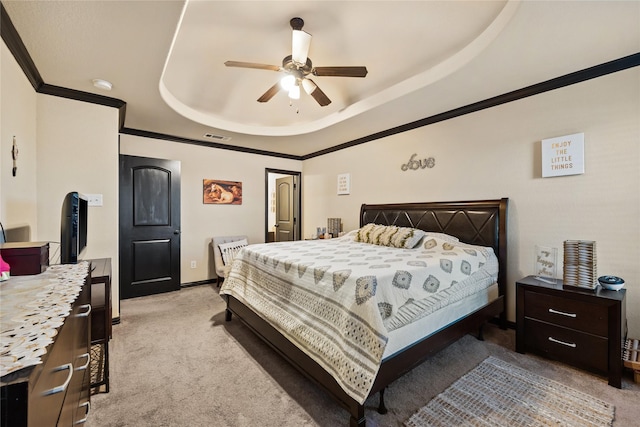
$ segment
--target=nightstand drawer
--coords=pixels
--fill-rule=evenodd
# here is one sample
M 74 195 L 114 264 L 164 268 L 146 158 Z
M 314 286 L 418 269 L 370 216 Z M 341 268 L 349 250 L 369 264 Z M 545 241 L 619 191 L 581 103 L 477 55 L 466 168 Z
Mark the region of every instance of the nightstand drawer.
M 581 367 L 593 369 L 604 373 L 608 372 L 608 339 L 592 335 L 530 319 L 525 319 L 525 329 L 526 339 L 525 344 L 528 351 L 539 353 L 549 358 L 563 361 L 567 363 Z
M 605 306 L 577 300 L 573 298 L 566 298 L 558 296 L 529 291 L 525 291 L 525 317 L 535 319 L 600 336 L 605 338 L 608 334 L 608 308 Z

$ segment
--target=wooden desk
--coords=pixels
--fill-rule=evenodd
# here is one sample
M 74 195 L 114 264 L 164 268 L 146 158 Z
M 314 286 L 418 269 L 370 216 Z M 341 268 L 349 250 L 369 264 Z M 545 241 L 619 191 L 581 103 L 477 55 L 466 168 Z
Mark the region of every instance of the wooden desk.
M 3 341 L 8 347 L 6 358 L 9 362 L 3 362 L 3 372 L 7 372 L 0 380 L 0 426 L 23 427 L 64 426 L 80 426 L 86 421 L 90 406 L 90 351 L 89 321 L 91 317 L 89 275 L 88 263 L 80 265 L 55 266 L 56 274 L 31 275 L 24 277 L 13 277 L 3 284 L 3 293 L 2 297 L 3 311 L 0 322 Z M 18 361 L 22 355 L 26 363 L 16 369 L 11 369 L 12 361 Z M 69 308 L 67 313 L 49 311 L 53 306 Z M 24 338 L 33 339 L 28 349 L 20 344 Z M 31 316 L 40 319 L 46 319 L 48 314 L 48 320 L 33 323 L 26 320 Z M 44 333 L 53 341 L 49 343 L 41 339 Z M 30 307 L 25 302 L 40 301 L 37 305 Z M 59 289 L 54 293 L 50 293 L 52 284 Z M 40 364 L 35 359 L 34 354 L 39 354 Z M 74 296 L 76 301 L 69 302 Z
M 92 349 L 91 353 L 92 363 L 92 378 L 95 377 L 95 381 L 92 380 L 91 387 L 98 388 L 104 384 L 107 393 L 109 390 L 109 352 L 108 345 L 112 332 L 111 276 L 111 258 L 103 258 L 90 260 L 91 264 L 91 303 L 92 307 L 91 340 Z
M 49 242 L 10 242 L 0 244 L 0 252 L 4 261 L 10 265 L 11 269 L 10 274 L 14 276 L 31 275 L 43 273 L 49 265 Z

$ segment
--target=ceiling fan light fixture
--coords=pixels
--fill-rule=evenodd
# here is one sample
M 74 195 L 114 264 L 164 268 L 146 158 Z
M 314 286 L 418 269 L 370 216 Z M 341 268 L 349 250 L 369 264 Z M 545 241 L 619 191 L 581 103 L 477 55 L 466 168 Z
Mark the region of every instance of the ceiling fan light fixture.
M 290 91 L 292 87 L 296 85 L 296 77 L 290 74 L 285 75 L 280 81 L 280 84 L 282 88 L 286 91 Z
M 317 87 L 317 85 L 312 81 L 308 79 L 303 79 L 302 81 L 302 85 L 306 93 L 310 95 Z
M 301 18 L 295 17 L 290 20 L 292 31 L 292 54 L 284 57 L 280 66 L 248 62 L 232 61 L 225 61 L 225 66 L 231 67 L 250 68 L 283 72 L 284 76 L 256 100 L 262 103 L 267 102 L 275 96 L 281 90 L 287 92 L 290 100 L 300 100 L 300 86 L 322 107 L 331 104 L 331 99 L 308 77 L 315 76 L 352 77 L 364 77 L 368 74 L 365 66 L 346 66 L 314 67 L 308 56 L 311 38 L 310 34 L 302 30 L 304 22 Z
M 296 83 L 290 88 L 288 94 L 290 99 L 292 99 L 296 100 L 300 99 L 300 86 Z

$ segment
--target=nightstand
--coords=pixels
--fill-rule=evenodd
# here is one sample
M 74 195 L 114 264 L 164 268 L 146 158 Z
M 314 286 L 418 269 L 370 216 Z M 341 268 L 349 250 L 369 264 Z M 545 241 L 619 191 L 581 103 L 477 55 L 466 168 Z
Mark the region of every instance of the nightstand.
M 608 384 L 621 389 L 622 363 L 622 347 L 626 334 L 626 290 L 614 291 L 604 290 L 599 285 L 596 291 L 584 290 L 563 289 L 562 280 L 557 279 L 554 285 L 539 280 L 531 275 L 516 282 L 516 351 L 520 353 L 531 352 L 581 368 L 608 376 Z

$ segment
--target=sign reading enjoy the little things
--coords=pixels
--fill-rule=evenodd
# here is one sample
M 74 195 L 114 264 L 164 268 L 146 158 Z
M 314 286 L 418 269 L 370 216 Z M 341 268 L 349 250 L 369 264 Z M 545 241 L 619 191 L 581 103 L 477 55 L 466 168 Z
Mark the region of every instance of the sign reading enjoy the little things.
M 570 175 L 583 174 L 585 169 L 584 166 L 584 133 L 580 133 L 570 135 L 547 139 L 542 140 L 542 177 L 548 177 Z

